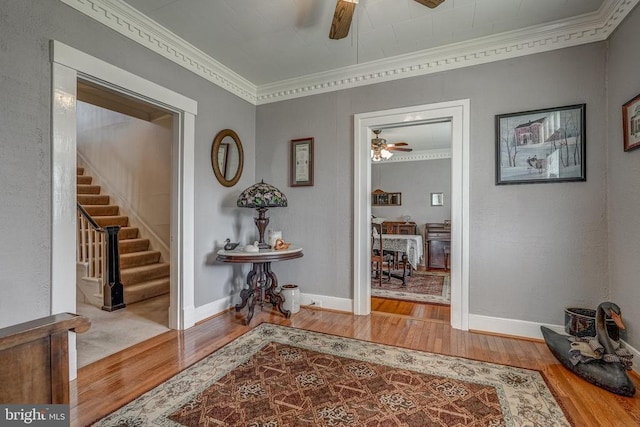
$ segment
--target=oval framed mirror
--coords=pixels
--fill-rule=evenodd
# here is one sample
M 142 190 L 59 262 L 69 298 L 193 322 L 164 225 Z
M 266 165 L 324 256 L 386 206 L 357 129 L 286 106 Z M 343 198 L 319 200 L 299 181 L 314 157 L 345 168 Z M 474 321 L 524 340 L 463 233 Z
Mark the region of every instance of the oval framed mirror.
M 223 129 L 215 137 L 212 145 L 211 160 L 214 173 L 218 181 L 225 187 L 231 187 L 237 183 L 241 176 L 243 168 L 244 153 L 240 139 L 236 133 L 230 129 Z

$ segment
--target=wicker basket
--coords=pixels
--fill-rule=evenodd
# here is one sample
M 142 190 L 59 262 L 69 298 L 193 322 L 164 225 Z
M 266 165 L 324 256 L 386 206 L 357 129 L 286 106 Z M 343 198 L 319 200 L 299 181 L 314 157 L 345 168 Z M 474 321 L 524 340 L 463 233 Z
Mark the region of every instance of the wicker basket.
M 596 310 L 581 308 L 565 308 L 565 330 L 568 334 L 579 337 L 591 337 L 596 336 L 595 322 Z M 609 335 L 615 341 L 619 340 L 620 336 L 620 330 L 612 319 L 607 319 L 606 324 Z

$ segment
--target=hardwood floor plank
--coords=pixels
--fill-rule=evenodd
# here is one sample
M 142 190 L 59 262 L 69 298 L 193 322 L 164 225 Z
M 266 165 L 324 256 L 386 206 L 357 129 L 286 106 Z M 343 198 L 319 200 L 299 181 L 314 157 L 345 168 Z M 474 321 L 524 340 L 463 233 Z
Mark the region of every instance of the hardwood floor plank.
M 200 323 L 187 331 L 170 331 L 138 345 L 124 350 L 79 370 L 77 380 L 71 383 L 71 426 L 83 426 L 92 423 L 142 394 L 263 322 L 286 325 L 303 329 L 420 350 L 537 370 L 541 371 L 558 401 L 576 426 L 627 426 L 640 425 L 640 397 L 626 398 L 614 395 L 590 384 L 571 373 L 560 365 L 542 342 L 455 330 L 448 325 L 448 307 L 410 307 L 404 303 L 394 304 L 403 313 L 382 312 L 364 316 L 355 316 L 349 313 L 303 308 L 289 320 L 275 312 L 257 312 L 250 326 L 242 325 L 243 317 L 229 311 Z M 640 381 L 635 374 L 632 378 L 638 387 Z

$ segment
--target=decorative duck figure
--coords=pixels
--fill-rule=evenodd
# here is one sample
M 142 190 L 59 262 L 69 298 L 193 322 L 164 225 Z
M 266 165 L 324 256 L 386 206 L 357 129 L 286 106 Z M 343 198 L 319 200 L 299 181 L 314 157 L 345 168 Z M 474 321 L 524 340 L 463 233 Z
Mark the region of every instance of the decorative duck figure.
M 635 386 L 625 371 L 630 369 L 632 355 L 627 349 L 623 348 L 620 342 L 612 341 L 607 331 L 605 322 L 607 316 L 611 317 L 618 328 L 625 329 L 621 316 L 621 309 L 613 302 L 603 302 L 598 307 L 596 313 L 596 339 L 588 343 L 581 339 L 560 334 L 541 325 L 541 330 L 547 345 L 555 357 L 568 369 L 577 375 L 594 384 L 616 394 L 629 397 L 635 394 Z
M 228 237 L 225 241 L 225 244 L 223 248 L 225 250 L 233 250 L 240 244 L 238 243 L 232 243 Z

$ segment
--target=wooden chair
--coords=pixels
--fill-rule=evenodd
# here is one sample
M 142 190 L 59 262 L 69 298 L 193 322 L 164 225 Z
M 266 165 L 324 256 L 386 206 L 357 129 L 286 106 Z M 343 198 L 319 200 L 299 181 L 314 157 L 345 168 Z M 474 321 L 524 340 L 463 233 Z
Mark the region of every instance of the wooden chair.
M 390 281 L 390 266 L 393 260 L 393 255 L 387 255 L 383 252 L 382 245 L 382 225 L 377 223 L 371 223 L 371 261 L 372 279 L 377 278 L 379 286 L 382 286 L 383 267 L 385 262 L 387 263 L 387 281 Z M 377 240 L 377 245 L 376 242 L 376 237 L 380 237 Z

